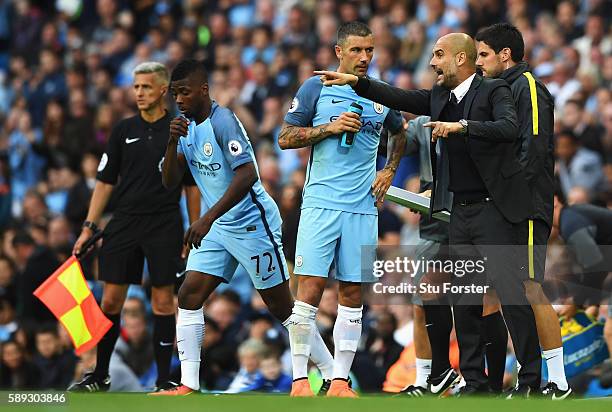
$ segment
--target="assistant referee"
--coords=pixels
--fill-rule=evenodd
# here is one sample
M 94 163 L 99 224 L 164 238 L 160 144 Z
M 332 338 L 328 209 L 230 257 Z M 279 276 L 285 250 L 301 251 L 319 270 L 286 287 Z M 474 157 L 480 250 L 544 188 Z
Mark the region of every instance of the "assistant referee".
M 72 385 L 68 390 L 89 392 L 106 391 L 110 389 L 109 363 L 120 329 L 120 314 L 130 284 L 141 284 L 143 265 L 146 257 L 152 285 L 152 307 L 154 315 L 153 341 L 158 374 L 156 390 L 168 389 L 173 385 L 169 381 L 169 371 L 175 336 L 174 285 L 181 261 L 183 227 L 179 204 L 182 189 L 167 190 L 162 185 L 161 168 L 168 138 L 171 116 L 165 108 L 164 99 L 168 89 L 169 77 L 166 67 L 158 62 L 145 62 L 135 67 L 133 87 L 139 114 L 121 121 L 114 127 L 98 168 L 97 180 L 86 219 L 81 233 L 74 246 L 73 253 L 79 253 L 83 245 L 98 229 L 97 225 L 112 194 L 116 203 L 113 217 L 106 227 L 99 258 L 99 279 L 105 282 L 101 309 L 112 322 L 112 326 L 97 346 L 97 363 L 94 371 L 86 374 L 83 380 Z M 186 174 L 189 220 L 196 218 L 199 213 L 199 194 L 190 174 Z

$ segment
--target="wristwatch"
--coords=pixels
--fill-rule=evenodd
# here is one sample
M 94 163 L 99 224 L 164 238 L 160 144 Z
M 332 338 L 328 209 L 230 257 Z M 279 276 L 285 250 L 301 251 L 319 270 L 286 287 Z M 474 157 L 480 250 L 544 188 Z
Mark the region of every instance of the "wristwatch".
M 460 123 L 462 127 L 461 134 L 467 134 L 468 130 L 468 124 L 467 120 L 463 119 L 462 119 L 458 121 Z
M 82 227 L 86 227 L 93 231 L 95 233 L 96 233 L 100 230 L 99 229 L 95 223 L 91 221 L 85 221 L 82 226 Z

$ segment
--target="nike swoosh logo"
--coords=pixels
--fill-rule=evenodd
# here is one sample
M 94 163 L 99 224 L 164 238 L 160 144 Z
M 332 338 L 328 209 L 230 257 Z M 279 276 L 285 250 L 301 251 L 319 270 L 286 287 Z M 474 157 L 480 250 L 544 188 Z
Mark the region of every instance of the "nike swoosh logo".
M 126 138 L 125 141 L 126 144 L 130 144 L 140 140 L 140 138 L 135 138 L 129 139 L 131 138 Z
M 427 327 L 433 326 L 433 323 L 429 323 L 429 324 L 424 325 Z
M 172 346 L 173 344 L 173 342 L 164 342 L 160 341 L 159 344 L 161 346 Z
M 266 281 L 271 278 L 274 274 L 272 274 L 267 277 L 262 277 L 262 281 Z
M 191 147 L 193 145 L 191 144 L 187 144 L 187 147 Z
M 343 102 L 345 100 L 335 100 L 333 99 L 331 100 L 332 104 L 335 104 Z
M 572 392 L 571 388 L 569 388 L 568 391 L 561 396 L 557 397 L 556 394 L 553 393 L 552 400 L 562 400 L 568 397 Z
M 436 385 L 431 384 L 431 391 L 432 393 L 436 393 L 440 391 L 445 385 L 446 383 L 451 377 L 453 375 L 452 372 L 449 372 L 445 378 L 440 384 Z

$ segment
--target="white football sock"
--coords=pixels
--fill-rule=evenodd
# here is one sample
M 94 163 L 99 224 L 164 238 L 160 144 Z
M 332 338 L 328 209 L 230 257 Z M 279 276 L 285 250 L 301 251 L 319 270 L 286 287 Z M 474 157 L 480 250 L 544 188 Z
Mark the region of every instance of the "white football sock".
M 568 384 L 566 378 L 564 367 L 563 347 L 547 350 L 542 351 L 545 358 L 548 371 L 548 381 L 555 383 L 560 390 L 568 390 Z
M 292 360 L 293 380 L 307 377 L 308 360 L 311 353 L 311 343 L 313 339 L 313 331 L 316 331 L 315 318 L 317 308 L 301 301 L 295 301 L 292 314 L 283 324 L 289 330 L 289 335 Z
M 321 373 L 323 380 L 331 380 L 333 376 L 333 370 L 334 360 L 315 324 L 313 331 L 313 335 L 311 339 L 311 352 L 310 356 L 312 360 L 316 365 Z
M 333 378 L 348 379 L 349 374 L 359 342 L 361 336 L 362 326 L 362 307 L 354 308 L 338 305 L 338 312 L 333 332 L 333 336 L 335 348 Z
M 177 346 L 180 362 L 181 360 L 181 384 L 197 391 L 200 387 L 199 375 L 201 346 L 205 330 L 203 309 L 191 310 L 178 308 L 177 333 Z
M 416 378 L 413 386 L 418 386 L 423 388 L 427 388 L 427 379 L 431 372 L 432 359 L 424 359 L 416 358 Z

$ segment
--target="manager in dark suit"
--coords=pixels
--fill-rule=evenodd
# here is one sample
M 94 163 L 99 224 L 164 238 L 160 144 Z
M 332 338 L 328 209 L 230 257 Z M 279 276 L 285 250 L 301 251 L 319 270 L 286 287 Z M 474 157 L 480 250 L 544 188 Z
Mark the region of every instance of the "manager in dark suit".
M 438 76 L 434 87 L 430 90 L 407 91 L 364 77 L 325 71 L 318 72 L 326 85 L 350 84 L 358 94 L 391 108 L 420 115 L 430 115 L 432 121 L 424 126 L 432 128 L 432 141 L 440 143 L 440 154 L 434 163 L 431 212 L 440 210 L 452 200 L 452 212 L 450 224 L 450 243 L 455 256 L 460 245 L 460 254 L 465 257 L 474 254 L 487 256 L 487 275 L 499 294 L 505 318 L 520 366 L 519 382 L 538 390 L 540 383 L 541 356 L 533 312 L 526 299 L 512 247 L 503 248 L 507 255 L 502 258 L 500 248 L 491 245 L 517 245 L 516 224 L 526 219 L 533 210 L 530 194 L 522 168 L 515 155 L 514 142 L 518 135 L 517 117 L 510 89 L 506 82 L 498 79 L 485 79 L 476 73 L 476 50 L 472 37 L 461 33 L 452 33 L 440 38 L 434 46 L 430 64 Z M 482 295 L 472 294 L 453 296 L 455 324 L 460 350 L 460 368 L 467 385 L 462 391 L 464 395 L 488 391 L 488 382 L 485 374 L 482 305 Z M 438 309 L 434 313 L 434 322 L 449 330 L 448 317 Z M 468 285 L 477 281 L 475 277 L 467 275 L 462 278 L 455 276 L 452 283 L 459 285 Z M 435 346 L 440 340 L 427 327 L 435 359 Z M 431 323 L 427 312 L 427 324 Z M 432 369 L 432 379 L 436 379 Z

